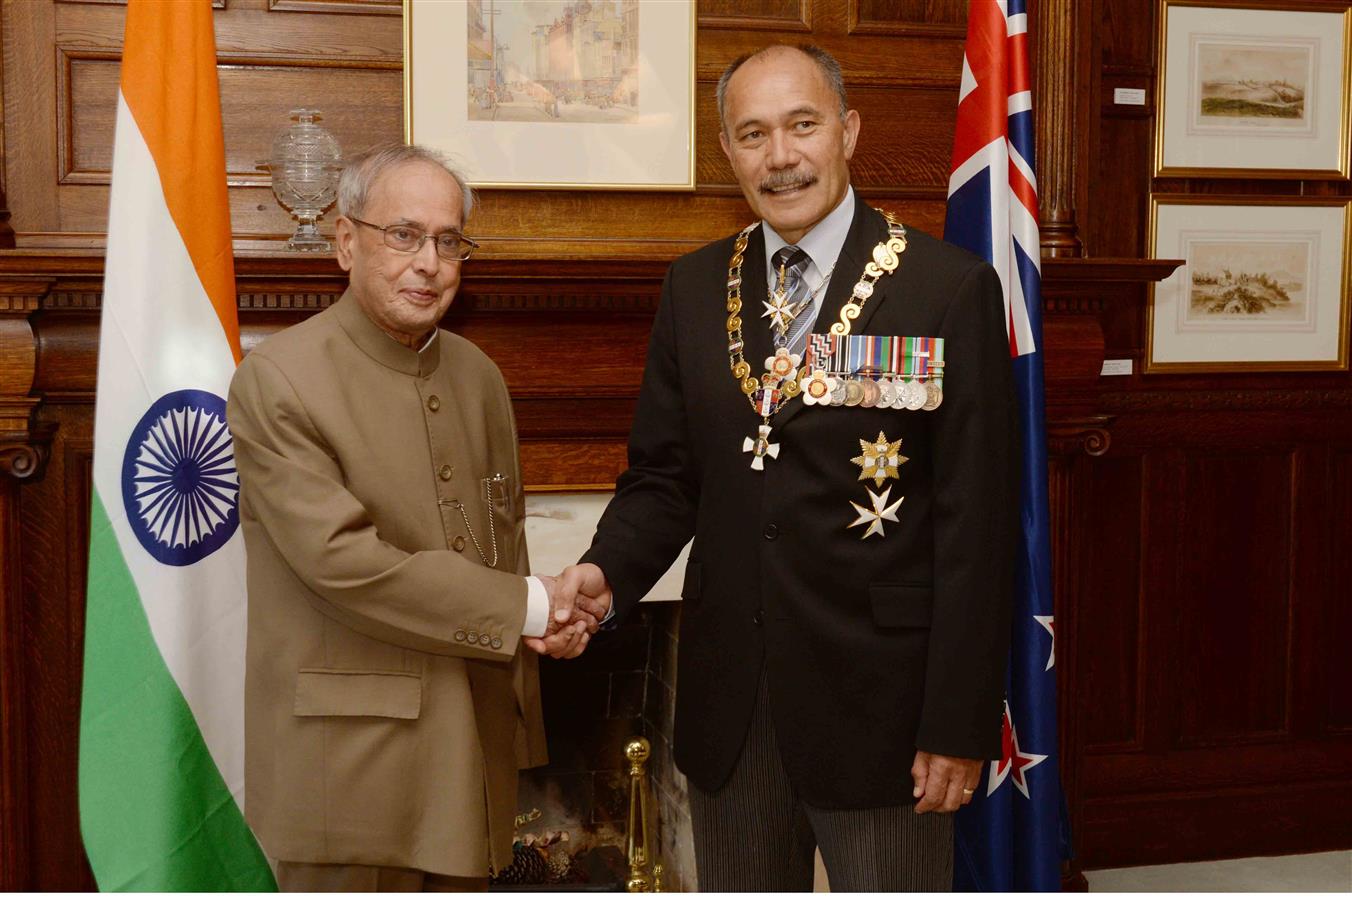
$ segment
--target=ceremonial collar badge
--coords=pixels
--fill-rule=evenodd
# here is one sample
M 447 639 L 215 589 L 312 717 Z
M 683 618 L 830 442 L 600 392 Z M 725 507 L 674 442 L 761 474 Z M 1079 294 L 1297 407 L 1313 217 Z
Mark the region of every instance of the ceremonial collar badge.
M 823 404 L 828 397 L 833 404 L 840 385 L 809 377 L 809 368 L 798 369 L 801 359 L 782 350 L 766 360 L 766 373 L 756 379 L 744 355 L 745 345 L 742 332 L 741 269 L 754 223 L 738 234 L 729 264 L 726 309 L 727 346 L 732 374 L 761 421 L 756 436 L 744 440 L 745 451 L 756 449 L 750 466 L 757 471 L 763 470 L 765 457 L 777 458 L 779 445 L 770 443 L 771 419 L 790 400 L 802 393 L 802 381 L 812 381 L 813 404 Z M 906 248 L 905 228 L 890 213 L 884 212 L 888 225 L 888 237 L 873 248 L 872 257 L 841 311 L 840 319 L 829 328 L 832 336 L 850 335 L 851 324 L 873 293 L 878 279 L 895 271 Z M 789 321 L 804 307 L 800 304 L 785 312 L 784 270 L 781 266 L 779 282 L 763 316 L 770 316 L 776 328 L 787 329 Z M 864 389 L 856 386 L 859 396 L 855 403 L 863 399 Z M 773 298 L 783 293 L 776 306 Z

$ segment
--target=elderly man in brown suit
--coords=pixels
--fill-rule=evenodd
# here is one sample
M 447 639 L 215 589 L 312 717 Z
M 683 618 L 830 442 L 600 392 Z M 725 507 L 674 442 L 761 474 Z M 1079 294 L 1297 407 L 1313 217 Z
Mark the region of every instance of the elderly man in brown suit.
M 485 888 L 490 872 L 510 864 L 518 769 L 546 762 L 535 657 L 521 638 L 546 636 L 553 656 L 580 654 L 606 605 L 592 605 L 593 615 L 552 600 L 552 579 L 528 578 L 522 485 L 512 407 L 499 370 L 474 344 L 435 327 L 456 294 L 462 262 L 476 245 L 462 231 L 473 200 L 466 182 L 435 152 L 393 144 L 354 159 L 340 181 L 336 255 L 351 284 L 333 307 L 265 341 L 244 359 L 231 386 L 228 414 L 242 486 L 241 514 L 247 547 L 249 607 L 246 683 L 246 813 L 285 890 L 433 890 Z

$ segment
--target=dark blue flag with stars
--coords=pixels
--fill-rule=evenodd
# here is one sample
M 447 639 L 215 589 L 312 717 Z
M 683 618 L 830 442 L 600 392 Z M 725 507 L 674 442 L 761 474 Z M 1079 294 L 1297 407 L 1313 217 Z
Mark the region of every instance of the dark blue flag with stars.
M 1038 210 L 1034 161 L 1034 125 L 1028 47 L 1026 0 L 984 0 L 970 4 L 944 238 L 989 260 L 1001 276 L 1021 428 L 1020 538 L 1001 759 L 988 763 L 973 801 L 956 815 L 955 891 L 1039 891 L 1060 889 L 1060 863 L 1069 848 L 1058 767 L 1054 635 L 1043 379 Z

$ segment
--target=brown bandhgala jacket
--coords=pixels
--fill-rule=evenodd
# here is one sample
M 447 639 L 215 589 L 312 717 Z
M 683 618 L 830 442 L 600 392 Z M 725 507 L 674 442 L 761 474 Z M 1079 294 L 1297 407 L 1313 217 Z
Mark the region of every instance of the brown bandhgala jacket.
M 441 330 L 420 352 L 401 346 L 370 321 L 349 292 L 333 307 L 266 340 L 243 360 L 231 385 L 228 413 L 242 489 L 241 514 L 248 559 L 248 634 L 246 680 L 246 816 L 269 857 L 291 861 L 407 867 L 457 876 L 480 876 L 510 864 L 518 769 L 546 762 L 535 654 L 520 645 L 527 596 L 523 496 L 514 420 L 505 384 L 493 363 L 469 341 Z M 486 484 L 493 487 L 491 524 Z

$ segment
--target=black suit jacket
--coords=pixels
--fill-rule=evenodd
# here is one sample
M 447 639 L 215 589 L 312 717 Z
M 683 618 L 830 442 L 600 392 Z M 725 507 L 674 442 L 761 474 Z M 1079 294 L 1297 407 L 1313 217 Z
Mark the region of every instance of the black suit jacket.
M 909 770 L 917 749 L 970 758 L 998 758 L 1009 633 L 1016 517 L 1016 425 L 1001 290 L 995 270 L 969 253 L 908 228 L 908 246 L 895 273 L 880 279 L 851 332 L 946 338 L 943 404 L 934 412 L 815 406 L 792 399 L 771 422 L 781 452 L 756 473 L 742 444 L 761 422 L 729 371 L 725 280 L 734 239 L 720 240 L 674 262 L 664 283 L 629 445 L 629 461 L 584 560 L 598 564 L 611 583 L 620 615 L 634 606 L 694 535 L 683 587 L 674 747 L 678 767 L 701 789 L 715 791 L 729 776 L 745 738 L 763 670 L 768 682 L 780 754 L 800 797 L 819 807 L 856 808 L 913 803 Z M 863 540 L 850 500 L 869 506 L 867 488 L 879 490 L 850 460 L 881 431 L 908 457 L 888 499 L 906 498 L 884 534 Z M 827 332 L 887 227 L 882 215 L 857 200 L 854 219 L 813 330 Z M 758 229 L 751 234 L 742 269 L 746 357 L 758 375 L 773 346 L 759 300 L 766 295 L 763 238 Z

